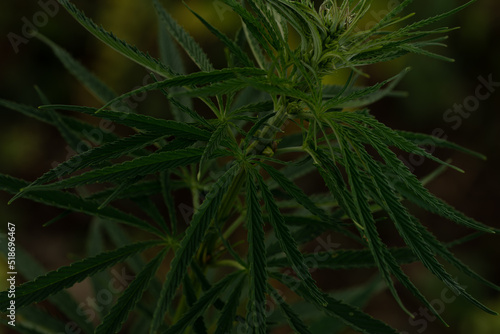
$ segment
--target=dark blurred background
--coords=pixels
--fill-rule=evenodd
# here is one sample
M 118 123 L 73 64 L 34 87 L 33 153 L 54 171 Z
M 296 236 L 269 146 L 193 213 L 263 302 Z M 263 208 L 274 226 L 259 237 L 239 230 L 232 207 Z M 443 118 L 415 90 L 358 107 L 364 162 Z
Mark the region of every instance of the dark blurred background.
M 484 154 L 489 158 L 485 161 L 460 153 L 439 149 L 434 153 L 442 159 L 452 159 L 453 163 L 465 170 L 465 174 L 448 170 L 427 186 L 432 192 L 477 220 L 498 228 L 499 176 L 500 84 L 492 88 L 490 96 L 474 105 L 477 87 L 485 80 L 500 82 L 500 2 L 493 0 L 480 0 L 464 11 L 439 24 L 462 28 L 449 33 L 448 48 L 434 50 L 457 60 L 451 63 L 414 55 L 368 68 L 369 83 L 375 83 L 394 75 L 408 65 L 414 69 L 400 82 L 399 89 L 409 91 L 409 98 L 387 99 L 372 106 L 372 113 L 390 127 L 429 134 L 438 131 L 442 137 Z M 2 1 L 0 5 L 0 98 L 35 106 L 41 103 L 33 86 L 39 86 L 53 103 L 97 106 L 98 102 L 70 76 L 48 48 L 36 39 L 23 40 L 16 53 L 9 40 L 9 32 L 21 36 L 26 21 L 33 22 L 34 14 L 43 23 L 43 17 L 38 14 L 42 9 L 37 1 Z M 27 249 L 50 270 L 69 263 L 83 253 L 89 218 L 82 215 L 73 215 L 50 227 L 42 228 L 44 224 L 62 211 L 25 200 L 19 200 L 10 206 L 6 205 L 10 195 L 0 192 L 0 214 L 2 227 L 8 220 L 18 225 L 18 243 Z M 0 172 L 31 181 L 53 167 L 53 162 L 62 162 L 68 154 L 65 143 L 53 127 L 0 107 Z M 40 31 L 66 49 L 119 93 L 141 84 L 147 72 L 107 47 L 88 33 L 62 9 L 40 26 Z M 442 315 L 452 327 L 447 328 L 437 321 L 426 321 L 426 325 L 412 325 L 387 292 L 382 292 L 366 308 L 373 315 L 408 333 L 466 333 L 491 334 L 500 332 L 500 317 L 488 316 L 461 298 L 445 304 Z M 150 2 L 134 0 L 108 0 L 96 2 L 75 1 L 77 5 L 98 23 L 122 38 L 157 57 L 157 30 L 155 14 Z M 459 258 L 493 282 L 500 284 L 498 237 L 484 236 L 453 250 Z M 187 10 L 180 1 L 165 1 L 166 6 L 177 20 L 200 41 L 217 67 L 224 66 L 224 54 L 219 44 Z M 188 4 L 231 37 L 238 21 L 217 2 L 189 0 Z M 465 235 L 467 231 L 443 219 L 417 210 L 415 214 L 442 240 L 449 241 Z M 444 287 L 419 264 L 404 267 L 429 299 L 439 299 Z M 419 0 L 406 10 L 417 12 L 416 17 L 428 17 L 448 10 L 465 1 L 443 0 Z M 492 308 L 500 312 L 500 294 L 460 275 L 459 281 L 467 286 L 467 291 Z M 335 283 L 335 272 L 327 272 L 314 276 L 325 289 L 345 286 L 346 282 Z M 167 116 L 153 95 L 138 107 L 153 115 Z M 412 165 L 417 176 L 424 176 L 437 165 L 427 162 L 421 163 L 412 157 L 403 155 Z M 376 20 L 393 1 L 375 1 L 369 16 Z M 458 116 L 447 111 L 462 103 L 470 103 L 471 112 Z M 414 298 L 403 292 L 409 310 L 417 312 L 420 306 Z M 187 60 L 188 69 L 195 70 Z

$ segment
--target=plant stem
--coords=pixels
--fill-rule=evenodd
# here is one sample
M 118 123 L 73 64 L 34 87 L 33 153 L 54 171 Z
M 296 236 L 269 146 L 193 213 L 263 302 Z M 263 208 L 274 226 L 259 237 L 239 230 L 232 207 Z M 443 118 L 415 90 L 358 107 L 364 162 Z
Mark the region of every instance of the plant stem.
M 289 147 L 283 148 L 276 150 L 275 154 L 278 155 L 278 154 L 291 153 L 301 152 L 301 153 L 305 152 L 304 148 L 301 146 L 296 146 L 294 147 Z
M 268 145 L 267 142 L 274 137 L 279 130 L 284 124 L 287 119 L 287 112 L 286 101 L 284 97 L 280 97 L 280 98 L 275 104 L 275 110 L 277 110 L 276 114 L 269 120 L 268 125 L 265 126 L 260 133 L 260 137 L 251 142 L 248 147 L 246 151 L 250 153 L 256 155 L 261 154 Z
M 231 235 L 244 220 L 245 218 L 245 212 L 241 212 L 243 213 L 224 231 L 223 236 L 226 239 Z
M 219 261 L 214 265 L 219 266 L 228 266 L 236 268 L 242 270 L 247 270 L 247 268 L 243 266 L 239 263 L 233 260 L 223 260 Z
M 232 182 L 227 192 L 224 196 L 221 203 L 220 207 L 215 218 L 211 223 L 212 227 L 212 231 L 207 234 L 205 242 L 198 252 L 198 257 L 201 261 L 201 263 L 204 263 L 204 254 L 211 254 L 216 246 L 218 238 L 219 238 L 218 233 L 214 232 L 213 224 L 219 225 L 224 223 L 227 219 L 231 213 L 231 212 L 234 207 L 234 203 L 238 198 L 240 190 L 244 183 L 245 179 L 245 170 L 242 168 L 235 177 Z

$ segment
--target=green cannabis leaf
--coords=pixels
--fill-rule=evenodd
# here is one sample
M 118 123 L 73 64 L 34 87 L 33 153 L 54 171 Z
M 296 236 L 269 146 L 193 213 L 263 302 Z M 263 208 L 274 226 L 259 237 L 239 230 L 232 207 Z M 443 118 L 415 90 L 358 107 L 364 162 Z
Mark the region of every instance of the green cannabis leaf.
M 30 199 L 65 210 L 48 223 L 64 223 L 64 216 L 76 211 L 95 217 L 88 236 L 88 257 L 48 274 L 26 255 L 21 264 L 39 269 L 21 272 L 29 281 L 16 288 L 16 307 L 37 319 L 44 318 L 32 305 L 47 299 L 78 324 L 85 333 L 117 333 L 125 330 L 155 333 L 265 333 L 282 326 L 307 334 L 315 320 L 335 319 L 338 324 L 366 334 L 397 333 L 395 329 L 363 312 L 363 306 L 328 292 L 315 281 L 315 270 L 326 268 L 333 270 L 377 268 L 382 282 L 405 312 L 411 315 L 395 286 L 398 281 L 438 318 L 445 322 L 400 266 L 419 261 L 445 285 L 487 313 L 496 314 L 466 291 L 449 273 L 441 260 L 496 291 L 499 287 L 483 278 L 451 254 L 450 247 L 495 230 L 468 217 L 429 192 L 421 181 L 397 157 L 395 149 L 421 156 L 447 168 L 463 171 L 420 148 L 421 141 L 432 140 L 437 147 L 451 148 L 484 159 L 483 155 L 438 138 L 389 128 L 371 115 L 367 107 L 381 98 L 404 95 L 394 90 L 409 69 L 370 86 L 358 85 L 359 76 L 367 76 L 366 65 L 393 60 L 409 53 L 450 61 L 427 48 L 439 45 L 454 28 L 428 27 L 472 4 L 473 0 L 440 15 L 409 23 L 412 14 L 402 14 L 412 0 L 403 1 L 367 30 L 361 24 L 369 11 L 371 0 L 324 0 L 319 7 L 309 0 L 221 0 L 240 20 L 237 31 L 231 37 L 187 5 L 185 9 L 222 43 L 227 59 L 223 68 L 216 68 L 205 49 L 178 23 L 167 5 L 158 0 L 151 1 L 158 20 L 159 58 L 140 50 L 95 23 L 68 0 L 58 2 L 89 32 L 108 46 L 151 72 L 154 82 L 119 95 L 47 36 L 36 36 L 49 47 L 65 68 L 102 103 L 101 107 L 54 104 L 38 89 L 43 105 L 38 108 L 0 99 L 0 105 L 54 126 L 74 149 L 89 131 L 103 131 L 75 116 L 85 114 L 129 127 L 134 134 L 125 137 L 112 133 L 102 133 L 102 141 L 65 161 L 32 182 L 0 174 L 0 189 L 18 198 Z M 69 309 L 77 304 L 69 295 L 56 294 L 92 275 L 95 287 L 110 274 L 106 271 L 121 262 L 137 275 L 108 309 L 101 313 L 97 327 Z M 443 244 L 409 211 L 409 202 L 477 232 L 451 244 Z M 158 106 L 165 117 L 150 117 L 147 110 L 133 110 L 124 103 L 129 97 L 155 91 L 162 93 L 165 105 Z M 352 249 L 340 244 L 311 252 L 309 245 L 326 232 L 339 233 L 358 247 Z M 406 246 L 397 248 L 387 244 L 380 235 L 380 214 L 398 232 Z M 309 194 L 299 187 L 298 178 L 313 173 L 320 176 L 328 190 Z M 341 85 L 331 85 L 327 79 L 341 71 L 351 73 Z M 297 298 L 320 312 L 321 316 L 300 312 Z M 0 292 L 0 309 L 5 312 L 10 302 L 7 291 Z M 199 70 L 189 74 L 182 57 L 188 57 Z M 367 302 L 374 290 L 371 281 L 360 288 L 371 293 L 362 299 Z M 119 207 L 124 200 L 138 209 L 130 212 Z M 277 304 L 278 315 L 267 312 L 269 303 Z M 30 327 L 29 316 L 18 319 L 20 326 Z M 189 194 L 188 204 L 179 202 L 181 193 Z M 156 239 L 141 242 L 143 233 Z M 54 318 L 53 330 L 62 325 Z M 112 249 L 105 247 L 108 238 Z

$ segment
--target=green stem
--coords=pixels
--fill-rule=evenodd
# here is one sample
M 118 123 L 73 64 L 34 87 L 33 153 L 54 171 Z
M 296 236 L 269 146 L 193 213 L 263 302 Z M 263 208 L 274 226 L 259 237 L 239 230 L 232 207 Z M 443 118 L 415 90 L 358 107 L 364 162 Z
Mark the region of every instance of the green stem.
M 187 311 L 188 307 L 186 296 L 187 295 L 183 294 L 174 314 L 172 322 L 176 324 L 179 320 L 184 314 Z
M 301 146 L 295 146 L 293 147 L 289 147 L 283 148 L 276 150 L 275 154 L 277 155 L 287 153 L 295 153 L 299 152 L 304 153 L 305 151 L 303 147 Z
M 243 266 L 239 263 L 237 261 L 231 260 L 222 260 L 215 263 L 215 266 L 227 266 L 236 268 L 242 270 L 247 270 L 247 268 Z
M 234 208 L 234 204 L 238 197 L 240 190 L 244 183 L 245 179 L 245 170 L 241 169 L 232 182 L 227 192 L 223 198 L 220 207 L 217 214 L 215 218 L 210 224 L 216 224 L 219 226 L 225 222 L 228 218 Z M 216 248 L 218 237 L 219 239 L 218 233 L 215 232 L 212 226 L 212 231 L 207 234 L 205 243 L 200 249 L 197 257 L 204 263 L 204 255 L 208 254 L 212 254 L 212 251 Z
M 245 170 L 241 169 L 234 179 L 222 201 L 220 210 L 218 212 L 216 219 L 216 223 L 218 223 L 225 220 L 230 214 L 235 202 L 238 197 L 240 190 L 244 183 L 245 179 Z
M 200 199 L 199 195 L 199 191 L 198 187 L 199 187 L 197 179 L 196 168 L 193 167 L 191 171 L 190 180 L 190 188 L 192 195 L 193 207 L 194 213 L 196 213 L 199 207 L 199 203 Z
M 261 154 L 267 145 L 266 142 L 273 138 L 286 121 L 287 115 L 286 101 L 284 97 L 281 97 L 275 104 L 276 114 L 270 119 L 268 124 L 262 130 L 258 139 L 253 140 L 247 147 L 246 152 L 250 152 L 253 154 Z M 220 208 L 215 219 L 212 223 L 221 226 L 226 222 L 234 208 L 234 204 L 238 197 L 246 178 L 246 172 L 244 168 L 242 168 L 232 182 L 222 201 Z M 200 250 L 199 255 L 207 254 L 211 254 L 217 243 L 218 235 L 217 233 L 213 233 L 207 236 L 206 243 Z M 239 226 L 244 220 L 240 218 L 229 227 L 231 232 Z
M 284 124 L 287 119 L 287 112 L 286 101 L 284 97 L 282 97 L 275 103 L 275 110 L 277 110 L 276 114 L 269 120 L 268 124 L 262 130 L 258 139 L 256 139 L 250 143 L 246 151 L 251 154 L 261 154 L 268 145 L 266 142 L 273 138 L 279 130 Z
M 243 213 L 224 231 L 223 235 L 224 239 L 228 239 L 232 234 L 239 226 L 245 219 L 245 212 L 241 212 Z

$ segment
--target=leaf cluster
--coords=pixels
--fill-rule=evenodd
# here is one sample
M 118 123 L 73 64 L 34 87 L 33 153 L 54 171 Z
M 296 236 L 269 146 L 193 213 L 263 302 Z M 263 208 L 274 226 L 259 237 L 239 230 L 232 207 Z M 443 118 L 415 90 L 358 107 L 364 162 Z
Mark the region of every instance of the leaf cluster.
M 220 40 L 226 51 L 227 67 L 216 70 L 208 55 L 158 0 L 151 0 L 158 18 L 160 55 L 157 59 L 122 40 L 95 23 L 68 0 L 58 1 L 89 32 L 119 53 L 149 70 L 155 82 L 119 95 L 48 37 L 37 35 L 79 82 L 103 103 L 101 108 L 50 104 L 40 91 L 43 105 L 36 108 L 1 99 L 0 105 L 55 126 L 75 150 L 87 131 L 101 131 L 75 116 L 84 113 L 129 127 L 136 133 L 128 138 L 105 133 L 102 143 L 74 156 L 31 183 L 0 174 L 0 189 L 13 195 L 11 202 L 22 197 L 66 210 L 50 224 L 75 211 L 94 216 L 88 236 L 89 252 L 86 258 L 47 274 L 27 269 L 40 266 L 27 255 L 22 257 L 23 274 L 29 281 L 17 288 L 16 307 L 25 315 L 18 324 L 21 332 L 37 333 L 56 332 L 64 325 L 55 318 L 43 329 L 33 329 L 31 322 L 42 317 L 41 310 L 32 304 L 48 299 L 87 333 L 116 333 L 125 330 L 155 333 L 241 333 L 266 333 L 269 329 L 287 324 L 297 333 L 311 333 L 309 327 L 318 314 L 299 315 L 300 305 L 286 301 L 292 292 L 321 312 L 320 322 L 331 319 L 362 333 L 398 333 L 395 329 L 363 312 L 361 300 L 324 291 L 316 284 L 311 271 L 324 268 L 335 270 L 376 268 L 381 278 L 360 288 L 367 300 L 381 281 L 408 315 L 394 283 L 399 282 L 436 316 L 442 318 L 402 269 L 401 265 L 418 261 L 454 292 L 486 312 L 496 314 L 469 294 L 448 272 L 440 259 L 496 290 L 500 288 L 482 278 L 453 255 L 450 244 L 442 243 L 407 209 L 410 203 L 478 232 L 454 245 L 495 230 L 466 216 L 429 192 L 397 157 L 396 150 L 419 155 L 446 167 L 460 169 L 430 154 L 418 145 L 425 138 L 438 146 L 483 156 L 441 139 L 392 129 L 373 118 L 366 106 L 396 92 L 392 91 L 408 70 L 370 87 L 356 84 L 366 65 L 392 60 L 410 52 L 445 59 L 427 49 L 442 43 L 449 28 L 428 28 L 432 24 L 470 5 L 473 0 L 448 12 L 416 22 L 406 23 L 412 15 L 399 16 L 412 1 L 405 0 L 367 31 L 360 24 L 369 10 L 370 1 L 326 0 L 317 10 L 310 0 L 222 0 L 242 21 L 234 36 L 227 36 L 190 8 L 195 17 Z M 137 275 L 111 307 L 103 312 L 96 328 L 74 310 L 76 302 L 63 290 L 92 275 L 96 290 L 109 275 L 108 269 L 122 262 Z M 125 100 L 135 95 L 153 91 L 161 92 L 170 111 L 163 119 L 126 108 Z M 327 232 L 358 244 L 357 248 L 340 247 L 311 252 L 307 246 Z M 307 195 L 296 180 L 314 173 L 320 176 L 329 191 Z M 392 224 L 406 246 L 394 249 L 380 237 L 380 225 Z M 192 216 L 183 223 L 177 212 L 179 190 L 190 193 Z M 343 85 L 327 85 L 324 78 L 346 68 L 351 74 Z M 188 56 L 200 70 L 187 74 L 182 57 Z M 213 116 L 203 117 L 192 99 L 198 99 Z M 123 209 L 123 203 L 133 203 L 145 216 Z M 5 310 L 9 302 L 6 291 L 0 293 L 0 309 Z M 151 241 L 135 241 L 126 234 L 132 230 Z M 266 305 L 278 304 L 280 315 L 269 315 Z M 294 47 L 289 42 L 292 33 L 300 37 Z M 156 249 L 155 256 L 140 255 L 148 249 Z M 108 250 L 104 238 L 110 238 L 112 250 Z

